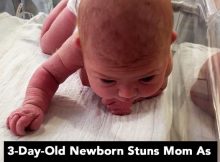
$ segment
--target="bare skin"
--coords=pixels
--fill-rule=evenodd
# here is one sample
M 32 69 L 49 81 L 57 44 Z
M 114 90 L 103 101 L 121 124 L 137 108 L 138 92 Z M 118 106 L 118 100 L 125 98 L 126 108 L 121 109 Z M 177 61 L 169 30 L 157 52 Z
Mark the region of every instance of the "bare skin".
M 84 25 L 79 23 L 79 34 L 77 30 L 63 42 L 60 48 L 43 64 L 36 70 L 31 79 L 28 85 L 23 105 L 10 114 L 7 120 L 7 124 L 12 133 L 20 136 L 25 135 L 26 130 L 37 130 L 40 126 L 48 109 L 52 98 L 61 83 L 69 76 L 81 68 L 81 78 L 83 85 L 90 86 L 93 91 L 101 98 L 103 103 L 110 112 L 117 115 L 125 115 L 131 113 L 131 108 L 132 104 L 141 100 L 159 95 L 165 88 L 167 83 L 167 79 L 172 69 L 172 58 L 170 52 L 170 45 L 176 39 L 176 35 L 172 30 L 170 24 L 169 33 L 161 34 L 164 32 L 159 32 L 158 40 L 162 40 L 160 47 L 153 43 L 148 49 L 148 44 L 137 43 L 140 41 L 153 42 L 152 37 L 145 40 L 153 31 L 140 33 L 139 29 L 145 29 L 142 23 L 140 27 L 136 24 L 132 34 L 130 30 L 117 30 L 129 25 L 118 23 L 113 18 L 111 28 L 107 28 L 99 34 L 93 33 L 89 33 L 91 37 L 88 37 L 87 42 L 83 40 L 82 35 L 87 36 L 81 31 Z M 155 1 L 147 0 L 142 0 L 137 3 L 130 1 L 139 7 L 144 7 L 140 2 L 146 3 L 150 6 L 154 6 L 157 9 L 155 13 L 160 13 L 158 16 L 164 16 L 164 13 L 169 13 L 164 20 L 171 19 L 170 1 L 159 0 Z M 115 8 L 115 0 L 110 0 L 105 2 L 102 0 L 94 6 L 103 9 L 107 2 L 109 3 L 109 12 Z M 127 17 L 133 16 L 139 12 L 138 10 L 132 11 L 134 8 L 128 5 L 126 8 L 126 14 L 123 14 L 123 10 L 118 12 Z M 92 6 L 94 2 L 83 0 L 81 14 Z M 115 30 L 121 35 L 118 42 L 112 40 L 112 36 L 107 34 Z M 106 41 L 101 41 L 100 48 L 92 45 L 104 37 Z M 43 33 L 54 31 L 52 26 L 49 28 L 43 29 Z M 110 19 L 108 14 L 107 17 L 95 19 L 99 24 L 98 20 Z M 166 4 L 168 10 L 164 9 L 162 14 L 160 8 Z M 127 5 L 127 0 L 122 0 L 120 3 Z M 144 40 L 140 36 L 136 41 L 136 35 L 143 36 Z M 143 22 L 141 17 L 136 23 Z M 86 3 L 90 3 L 87 7 L 83 10 Z M 91 31 L 98 31 L 92 30 L 95 25 L 91 25 Z M 124 23 L 130 23 L 128 18 Z M 114 48 L 120 44 L 120 48 Z M 167 29 L 162 24 L 163 29 Z M 52 47 L 54 42 L 48 47 Z M 158 24 L 156 22 L 153 26 Z M 53 24 L 53 22 L 47 24 Z
M 40 43 L 42 51 L 47 54 L 53 54 L 57 49 L 61 47 L 61 46 L 72 34 L 76 24 L 76 16 L 66 7 L 68 0 L 62 0 L 52 11 L 48 16 L 44 23 L 41 33 Z
M 102 63 L 100 60 L 93 58 L 96 63 L 95 65 L 92 60 L 88 61 L 84 60 L 84 64 L 86 69 L 87 69 L 90 85 L 92 89 L 97 95 L 102 97 L 102 101 L 108 110 L 114 114 L 119 115 L 123 115 L 131 113 L 131 105 L 136 102 L 141 101 L 147 98 L 154 97 L 160 94 L 166 86 L 167 82 L 167 78 L 171 72 L 172 66 L 171 58 L 167 57 L 166 59 L 155 59 L 155 63 L 147 65 L 146 63 L 140 64 L 142 63 L 136 63 L 137 67 L 133 67 L 129 68 L 129 67 L 118 68 L 118 67 L 114 68 L 109 64 Z M 148 63 L 148 60 L 143 61 Z M 162 66 L 158 67 L 158 64 Z

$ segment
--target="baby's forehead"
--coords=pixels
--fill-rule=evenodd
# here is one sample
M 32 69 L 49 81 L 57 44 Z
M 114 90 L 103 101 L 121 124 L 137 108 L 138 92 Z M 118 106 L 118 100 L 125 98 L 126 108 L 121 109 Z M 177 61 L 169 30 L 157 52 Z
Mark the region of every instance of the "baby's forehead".
M 89 48 L 86 54 L 84 54 L 84 59 L 88 60 L 94 63 L 95 64 L 99 63 L 110 66 L 113 68 L 126 68 L 130 67 L 131 69 L 148 64 L 153 67 L 157 67 L 166 60 L 169 56 L 169 51 L 156 51 L 158 50 L 152 51 L 146 51 L 145 53 L 137 52 L 133 51 L 133 52 L 128 50 L 124 52 L 122 51 L 114 51 L 116 50 L 111 51 L 105 50 L 94 48 Z
M 97 55 L 101 57 L 105 58 L 109 60 L 117 60 L 120 62 L 135 62 L 141 59 L 145 58 L 149 59 L 150 58 L 154 58 L 155 60 L 158 56 L 163 55 L 169 51 L 170 47 L 170 41 L 168 40 L 163 40 L 162 36 L 161 35 L 157 36 L 154 35 L 150 36 L 148 35 L 152 33 L 140 35 L 143 33 L 135 33 L 126 35 L 126 33 L 120 33 L 116 34 L 107 34 L 103 33 L 98 35 L 98 34 L 93 37 L 93 39 L 88 39 L 87 45 L 84 49 L 86 53 L 84 54 L 89 55 Z
M 140 59 L 137 61 L 129 62 L 125 63 L 123 62 L 119 62 L 119 60 L 106 60 L 106 58 L 101 60 L 96 58 L 88 59 L 84 60 L 84 64 L 86 68 L 93 69 L 94 71 L 94 67 L 96 71 L 106 75 L 110 72 L 113 76 L 114 74 L 121 77 L 126 77 L 126 73 L 133 74 L 131 73 L 138 74 L 139 77 L 144 75 L 149 74 L 158 73 L 165 69 L 164 68 L 164 67 L 166 64 L 167 59 L 165 59 L 162 57 L 159 59 Z

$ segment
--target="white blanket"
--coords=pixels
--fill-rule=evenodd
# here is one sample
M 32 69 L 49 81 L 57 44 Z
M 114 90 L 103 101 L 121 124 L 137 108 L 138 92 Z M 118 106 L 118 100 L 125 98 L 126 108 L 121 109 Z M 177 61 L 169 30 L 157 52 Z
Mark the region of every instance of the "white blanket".
M 207 56 L 207 48 L 203 47 L 202 52 L 199 45 L 184 44 L 178 53 L 184 52 L 181 59 L 184 60 L 184 55 L 188 56 L 181 66 L 175 63 L 174 71 L 170 77 L 168 86 L 161 96 L 134 104 L 132 114 L 125 116 L 115 116 L 108 112 L 101 103 L 99 98 L 87 87 L 83 87 L 78 76 L 78 72 L 69 77 L 59 88 L 52 101 L 49 111 L 43 124 L 38 131 L 31 133 L 23 137 L 17 137 L 11 134 L 6 125 L 6 118 L 13 110 L 20 106 L 24 97 L 26 87 L 31 76 L 38 66 L 49 57 L 41 52 L 39 46 L 39 39 L 42 23 L 46 16 L 42 12 L 30 20 L 24 20 L 13 17 L 3 12 L 0 16 L 0 92 L 0 152 L 3 152 L 3 141 L 12 140 L 34 140 L 87 141 L 98 141 L 102 140 L 115 141 L 138 141 L 142 140 L 146 141 L 157 140 L 216 140 L 216 134 L 213 120 L 199 109 L 193 105 L 188 97 L 184 98 L 173 93 L 175 85 L 178 81 L 173 80 L 180 78 L 180 74 L 176 70 L 182 66 L 186 66 L 192 49 L 194 49 L 196 55 L 197 50 Z M 182 79 L 183 85 L 187 85 L 187 88 L 180 91 L 186 94 L 193 82 L 186 82 Z M 186 123 L 182 123 L 189 119 L 194 121 L 193 125 Z M 184 72 L 188 72 L 186 78 L 190 75 L 191 70 L 187 67 Z M 0 154 L 0 161 L 3 161 L 3 154 Z M 175 100 L 180 102 L 173 102 L 173 96 L 176 96 Z M 202 56 L 202 60 L 199 65 L 205 60 Z

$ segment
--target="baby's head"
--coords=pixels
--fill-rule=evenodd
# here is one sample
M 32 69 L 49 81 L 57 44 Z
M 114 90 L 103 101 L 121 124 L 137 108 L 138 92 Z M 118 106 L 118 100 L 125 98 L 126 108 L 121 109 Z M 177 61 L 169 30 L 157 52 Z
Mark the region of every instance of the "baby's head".
M 172 8 L 170 0 L 94 0 L 81 0 L 81 3 L 79 7 L 78 22 L 79 36 L 83 53 L 84 64 L 86 69 L 89 81 L 92 88 L 99 96 L 106 98 L 117 98 L 115 99 L 130 101 L 140 97 L 148 97 L 153 95 L 160 90 L 171 70 L 172 64 L 170 52 L 170 45 L 175 39 L 175 35 L 172 31 Z

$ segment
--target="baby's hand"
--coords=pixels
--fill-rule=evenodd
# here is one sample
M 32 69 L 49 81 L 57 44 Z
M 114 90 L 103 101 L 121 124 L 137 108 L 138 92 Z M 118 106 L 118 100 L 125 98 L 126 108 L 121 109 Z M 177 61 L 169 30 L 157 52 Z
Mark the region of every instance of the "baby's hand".
M 40 126 L 43 121 L 44 117 L 44 112 L 38 107 L 33 105 L 29 105 L 31 106 L 20 108 L 19 108 L 10 114 L 10 115 L 7 119 L 7 125 L 8 127 L 11 131 L 13 133 L 16 135 L 21 136 L 25 135 L 27 130 L 37 130 Z
M 115 115 L 127 115 L 131 113 L 131 109 L 132 103 L 128 102 L 124 102 L 114 99 L 102 99 L 102 102 L 111 113 Z

